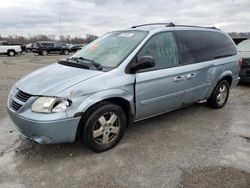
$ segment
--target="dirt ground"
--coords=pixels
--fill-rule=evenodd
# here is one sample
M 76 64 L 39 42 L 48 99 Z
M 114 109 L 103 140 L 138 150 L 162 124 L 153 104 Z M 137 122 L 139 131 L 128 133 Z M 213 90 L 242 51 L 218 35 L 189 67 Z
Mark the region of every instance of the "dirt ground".
M 7 115 L 6 106 L 7 97 L 11 87 L 17 80 L 34 70 L 63 58 L 66 56 L 51 55 L 46 57 L 29 54 L 25 54 L 14 57 L 0 56 L 0 187 L 73 187 L 181 187 L 206 188 L 204 187 L 250 188 L 250 85 L 240 85 L 231 90 L 229 101 L 223 109 L 213 110 L 207 107 L 205 103 L 200 103 L 163 115 L 140 122 L 129 128 L 121 142 L 112 150 L 98 154 L 91 152 L 79 143 L 54 145 L 39 145 L 21 138 L 16 128 Z

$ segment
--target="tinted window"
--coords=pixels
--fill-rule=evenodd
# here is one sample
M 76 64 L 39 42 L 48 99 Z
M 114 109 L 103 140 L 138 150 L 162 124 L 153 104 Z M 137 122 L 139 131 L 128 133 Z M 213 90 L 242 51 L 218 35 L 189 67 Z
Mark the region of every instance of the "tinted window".
M 147 69 L 143 69 L 142 71 L 161 69 L 176 66 L 179 64 L 178 56 L 177 51 L 177 47 L 173 34 L 170 32 L 164 32 L 166 33 L 161 33 L 154 36 L 150 39 L 142 49 L 138 55 L 137 58 L 139 59 L 144 56 L 151 56 L 154 58 L 155 62 L 155 66 Z
M 53 47 L 54 45 L 54 43 L 41 43 L 42 47 L 43 46 Z
M 218 32 L 200 31 L 197 31 L 191 30 L 193 31 L 176 31 L 178 39 L 178 44 L 179 52 L 181 57 L 182 63 L 187 64 L 195 63 L 200 62 L 211 60 L 223 57 L 234 55 L 237 53 L 234 45 L 232 41 L 227 36 L 223 34 Z

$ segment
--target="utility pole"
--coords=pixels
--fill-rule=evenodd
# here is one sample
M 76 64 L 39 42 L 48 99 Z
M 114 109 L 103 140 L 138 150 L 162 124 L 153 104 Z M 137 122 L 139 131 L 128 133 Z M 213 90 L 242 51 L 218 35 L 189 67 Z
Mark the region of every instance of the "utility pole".
M 61 15 L 59 13 L 59 35 L 60 33 L 59 37 L 60 39 L 62 34 L 61 31 Z

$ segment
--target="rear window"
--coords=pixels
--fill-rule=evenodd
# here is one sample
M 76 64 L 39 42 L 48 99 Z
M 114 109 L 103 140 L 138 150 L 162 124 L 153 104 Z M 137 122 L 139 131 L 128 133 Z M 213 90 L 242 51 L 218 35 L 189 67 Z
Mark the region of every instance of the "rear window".
M 223 34 L 218 32 L 203 31 L 187 30 L 189 31 L 182 30 L 184 31 L 176 31 L 178 39 L 178 49 L 180 54 L 181 60 L 183 64 L 190 64 L 195 63 L 212 60 L 220 58 L 230 56 L 238 54 L 237 53 L 235 46 L 230 38 Z

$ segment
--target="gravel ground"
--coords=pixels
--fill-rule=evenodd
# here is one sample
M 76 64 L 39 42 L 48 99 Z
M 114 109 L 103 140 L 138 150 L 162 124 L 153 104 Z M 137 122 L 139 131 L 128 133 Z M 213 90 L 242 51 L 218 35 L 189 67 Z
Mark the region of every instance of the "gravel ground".
M 232 89 L 228 103 L 223 109 L 213 110 L 207 107 L 205 103 L 200 103 L 163 115 L 140 122 L 129 128 L 121 142 L 112 150 L 99 154 L 93 153 L 79 143 L 54 145 L 39 145 L 21 138 L 16 128 L 7 115 L 6 108 L 7 96 L 12 85 L 19 79 L 28 73 L 34 70 L 63 58 L 66 56 L 49 55 L 45 57 L 32 54 L 25 54 L 14 57 L 0 56 L 0 183 L 0 187 L 102 187 L 192 187 L 196 188 L 215 187 L 243 187 L 250 188 L 250 85 L 240 85 Z

